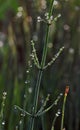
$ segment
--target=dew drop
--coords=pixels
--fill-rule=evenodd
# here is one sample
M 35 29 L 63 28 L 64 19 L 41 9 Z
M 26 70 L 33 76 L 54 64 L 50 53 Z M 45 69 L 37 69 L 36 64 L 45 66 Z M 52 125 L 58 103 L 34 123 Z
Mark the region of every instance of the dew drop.
M 6 96 L 7 94 L 7 92 L 3 92 L 3 95 Z
M 37 18 L 38 23 L 39 22 L 41 21 L 41 17 L 39 15 Z
M 61 16 L 61 14 L 58 14 L 58 18 L 62 17 Z
M 19 124 L 22 124 L 22 120 L 21 121 L 20 119 Z
M 14 107 L 15 111 L 17 108 L 15 105 Z
M 25 117 L 25 113 L 21 113 L 21 116 L 24 117 Z
M 54 0 L 54 4 L 53 2 L 54 6 L 58 5 L 58 1 Z
M 57 118 L 59 116 L 57 112 L 56 114 Z
M 31 109 L 34 110 L 34 107 Z
M 26 73 L 29 73 L 29 70 L 27 70 Z
M 50 18 L 51 22 L 53 20 L 53 16 L 51 16 Z
M 46 11 L 45 16 L 49 16 L 49 13 L 47 12 Z
M 60 115 L 61 113 L 59 108 L 57 114 Z
M 18 18 L 22 17 L 22 12 L 18 12 L 17 15 Z
M 16 126 L 16 130 L 18 130 L 18 126 Z
M 58 115 L 60 115 L 60 111 L 58 111 Z
M 33 53 L 29 55 L 31 56 L 29 57 L 34 58 L 34 54 Z
M 21 6 L 19 6 L 18 9 L 19 12 L 23 11 L 23 7 Z
M 64 95 L 62 94 L 64 93 L 60 93 L 60 96 Z
M 26 94 L 24 94 L 24 98 L 26 98 Z
M 30 81 L 25 81 L 25 85 L 26 84 L 30 83 Z
M 5 125 L 5 121 L 4 122 L 3 120 L 2 125 Z
M 29 93 L 32 93 L 32 89 L 31 86 L 28 90 Z

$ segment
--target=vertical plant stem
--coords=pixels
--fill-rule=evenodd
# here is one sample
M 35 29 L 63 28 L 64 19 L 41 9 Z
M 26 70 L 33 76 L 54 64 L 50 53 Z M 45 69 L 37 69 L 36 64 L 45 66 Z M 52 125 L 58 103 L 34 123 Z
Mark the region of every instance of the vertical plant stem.
M 39 94 L 40 86 L 42 76 L 42 72 L 44 71 L 39 70 L 38 77 L 36 85 L 35 93 L 34 102 L 34 110 L 35 114 L 37 111 L 38 99 Z
M 54 130 L 55 120 L 56 122 L 57 117 L 56 115 L 52 123 L 52 127 L 51 130 Z
M 42 76 L 43 71 L 41 70 L 39 70 L 36 84 L 35 93 L 34 100 L 34 104 L 33 109 L 34 107 L 33 114 L 34 116 L 36 112 L 37 112 L 38 100 L 39 95 L 40 87 Z M 45 41 L 43 51 L 41 63 L 41 67 L 42 69 L 45 65 L 46 58 L 47 54 L 47 47 L 48 43 L 49 31 L 49 26 L 51 25 L 47 24 L 46 33 Z M 35 117 L 31 117 L 30 123 L 30 127 L 29 130 L 33 130 L 34 129 L 34 125 Z M 55 0 L 51 0 L 50 4 L 49 17 L 49 19 L 52 14 L 53 6 L 53 1 Z
M 2 124 L 3 119 L 4 115 L 4 109 L 6 96 L 7 93 L 5 92 L 3 92 L 3 96 L 2 99 L 3 97 L 2 101 L 0 113 L 0 130 L 2 130 L 3 129 Z
M 65 107 L 67 95 L 69 91 L 69 86 L 66 86 L 64 97 L 62 110 L 62 114 L 61 125 L 61 129 L 59 130 L 63 130 L 64 118 Z
M 35 91 L 34 102 L 34 107 L 33 105 L 34 108 L 33 113 L 34 115 L 37 111 L 38 99 L 40 87 L 42 75 L 43 71 L 41 70 L 39 70 L 38 75 L 36 86 Z M 46 58 L 47 51 L 48 37 L 49 29 L 49 25 L 47 28 L 46 37 L 46 41 L 44 45 L 43 54 L 42 58 L 41 67 L 44 67 Z M 30 127 L 30 129 L 28 130 L 33 130 L 34 126 L 34 122 L 35 118 L 31 118 Z
M 49 25 L 47 25 L 46 34 L 45 44 L 44 45 L 42 58 L 41 65 L 42 69 L 44 67 L 46 58 L 47 52 L 48 39 L 49 33 Z
M 61 130 L 63 130 L 64 118 L 65 106 L 66 100 L 66 96 L 64 96 L 64 98 L 62 110 L 62 114 L 61 125 Z

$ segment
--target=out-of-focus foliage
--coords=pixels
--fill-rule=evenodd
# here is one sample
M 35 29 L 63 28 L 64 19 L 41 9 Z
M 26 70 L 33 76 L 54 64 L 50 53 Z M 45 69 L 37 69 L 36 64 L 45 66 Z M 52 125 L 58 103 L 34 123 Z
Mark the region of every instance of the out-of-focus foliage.
M 15 13 L 17 10 L 18 4 L 18 0 L 5 0 L 7 1 L 3 0 L 0 0 L 0 19 L 3 19 L 5 17 L 6 11 L 11 10 L 13 10 Z
M 30 40 L 33 39 L 35 43 L 36 50 L 40 61 L 41 61 L 42 51 L 44 42 L 46 26 L 43 22 L 39 23 L 37 21 L 37 17 L 39 14 L 42 18 L 46 17 L 44 15 L 48 10 L 50 0 L 25 0 L 21 1 L 13 0 L 6 0 L 4 1 L 0 0 L 0 57 L 0 98 L 2 100 L 2 95 L 3 91 L 7 91 L 7 97 L 6 101 L 4 118 L 5 122 L 5 130 L 16 130 L 20 125 L 22 117 L 20 112 L 14 109 L 14 104 L 21 106 L 23 109 L 25 97 L 27 97 L 25 106 L 27 110 L 31 111 L 32 104 L 33 100 L 35 84 L 38 71 L 33 64 L 30 56 L 31 52 L 31 45 Z M 64 45 L 65 48 L 64 51 L 57 60 L 53 66 L 49 67 L 45 72 L 44 70 L 41 86 L 41 90 L 39 98 L 39 107 L 41 103 L 41 99 L 46 97 L 47 93 L 51 94 L 50 100 L 48 106 L 55 100 L 57 95 L 61 92 L 63 92 L 66 85 L 70 85 L 70 94 L 67 100 L 64 125 L 66 128 L 66 130 L 80 130 L 80 0 L 69 0 L 61 1 L 63 0 L 57 1 L 55 3 L 53 14 L 54 18 L 57 14 L 61 14 L 61 18 L 55 23 L 51 25 L 51 29 L 49 35 L 48 53 L 46 63 L 50 61 L 59 48 Z M 53 118 L 57 108 L 61 108 L 61 102 L 57 107 L 53 109 L 43 117 L 37 122 L 38 126 L 35 127 L 41 130 L 43 126 L 46 130 L 50 130 Z M 59 130 L 60 126 L 60 117 L 55 124 L 55 130 Z M 24 123 L 24 128 L 27 129 L 28 123 L 28 119 L 29 118 L 25 117 Z M 30 80 L 30 84 L 26 86 L 25 82 L 27 79 Z M 30 73 L 26 73 L 31 64 Z M 16 14 L 12 12 L 17 10 Z M 40 124 L 42 119 L 42 124 L 44 123 L 44 125 Z M 25 96 L 25 91 L 27 95 Z M 2 103 L 0 99 L 0 104 Z

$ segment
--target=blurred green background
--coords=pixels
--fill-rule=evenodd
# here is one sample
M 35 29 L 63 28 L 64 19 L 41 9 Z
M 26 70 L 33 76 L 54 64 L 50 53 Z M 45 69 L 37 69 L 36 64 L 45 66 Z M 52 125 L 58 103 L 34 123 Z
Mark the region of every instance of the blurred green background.
M 30 56 L 32 48 L 31 47 L 31 39 L 33 39 L 35 43 L 36 50 L 40 62 L 41 60 L 43 47 L 46 27 L 43 22 L 39 23 L 37 21 L 37 16 L 45 17 L 44 14 L 48 11 L 50 0 L 22 0 L 24 1 L 18 0 L 0 0 L 0 105 L 2 101 L 2 94 L 5 90 L 7 92 L 7 96 L 5 105 L 4 118 L 5 123 L 4 130 L 19 130 L 22 117 L 20 111 L 15 110 L 14 107 L 15 104 L 20 106 L 22 108 L 24 105 L 24 101 L 26 100 L 26 110 L 31 111 L 32 105 L 32 98 L 34 95 L 34 90 L 38 71 L 34 65 L 32 61 Z M 44 100 L 49 92 L 51 95 L 48 106 L 52 103 L 60 93 L 64 92 L 66 85 L 70 85 L 70 91 L 68 96 L 66 105 L 65 116 L 64 127 L 68 130 L 80 130 L 80 0 L 55 0 L 55 4 L 53 13 L 53 17 L 58 16 L 56 15 L 61 14 L 61 18 L 59 18 L 57 22 L 51 25 L 51 27 L 48 47 L 48 51 L 46 65 L 58 51 L 60 47 L 64 46 L 65 48 L 60 57 L 56 60 L 55 64 L 48 68 L 43 74 L 40 93 L 39 102 L 39 107 L 40 107 L 42 97 Z M 50 130 L 53 118 L 57 108 L 62 108 L 62 100 L 57 106 L 44 116 L 44 121 L 44 126 L 46 130 Z M 59 117 L 55 125 L 55 130 L 60 130 L 60 125 L 61 117 Z M 28 130 L 28 117 L 24 117 L 24 129 Z M 42 130 L 41 120 L 43 119 L 42 117 L 37 123 L 36 130 L 38 126 L 38 130 Z M 30 84 L 26 85 L 25 82 L 27 79 L 30 80 Z M 29 70 L 29 74 L 25 72 Z M 25 99 L 25 94 L 27 98 Z

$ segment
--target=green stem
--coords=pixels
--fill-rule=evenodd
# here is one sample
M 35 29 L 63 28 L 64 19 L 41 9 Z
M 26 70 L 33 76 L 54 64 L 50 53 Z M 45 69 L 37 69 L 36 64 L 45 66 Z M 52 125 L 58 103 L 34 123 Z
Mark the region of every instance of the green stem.
M 50 5 L 49 16 L 49 18 L 52 14 L 53 10 L 53 6 L 54 0 L 51 0 Z
M 64 95 L 64 98 L 62 110 L 62 114 L 61 125 L 61 130 L 63 130 L 64 118 L 65 107 L 66 101 L 66 95 Z
M 38 77 L 36 85 L 35 93 L 34 102 L 34 108 L 35 106 L 34 110 L 35 114 L 37 111 L 38 99 L 39 94 L 40 86 L 42 76 L 42 72 L 43 71 L 39 70 Z
M 45 65 L 46 58 L 47 52 L 47 48 L 48 42 L 49 30 L 49 26 L 48 24 L 46 31 L 46 35 L 45 44 L 44 45 L 42 58 L 41 65 L 42 69 Z
M 56 115 L 52 123 L 52 127 L 51 130 L 54 130 L 54 127 L 57 117 Z
M 35 90 L 34 103 L 34 107 L 33 105 L 34 109 L 33 113 L 34 115 L 37 111 L 38 99 L 40 87 L 42 75 L 43 71 L 41 70 L 39 70 L 37 81 Z M 47 51 L 48 37 L 49 29 L 49 25 L 47 28 L 46 37 L 46 41 L 44 45 L 43 53 L 41 65 L 42 69 L 44 67 L 46 58 Z M 28 130 L 33 130 L 34 126 L 34 122 L 35 118 L 31 118 L 30 127 L 30 129 Z
M 40 87 L 42 76 L 43 71 L 41 70 L 39 70 L 38 75 L 36 86 L 35 90 L 34 103 L 33 109 L 34 107 L 34 109 L 32 114 L 35 115 L 37 111 L 38 101 L 39 93 Z M 42 69 L 45 65 L 46 58 L 47 54 L 47 47 L 48 43 L 49 31 L 49 26 L 51 25 L 47 25 L 46 31 L 46 35 L 45 40 L 43 51 L 41 63 L 41 67 Z M 29 130 L 33 130 L 34 128 L 34 124 L 35 118 L 33 117 L 32 116 L 30 122 L 30 126 Z M 52 15 L 53 5 L 53 0 L 51 0 L 50 4 L 49 17 Z

